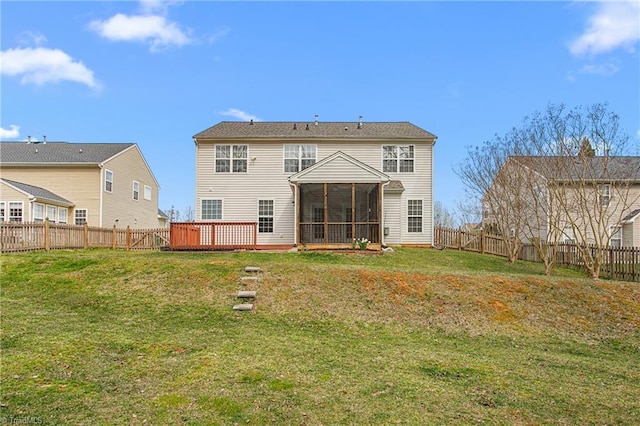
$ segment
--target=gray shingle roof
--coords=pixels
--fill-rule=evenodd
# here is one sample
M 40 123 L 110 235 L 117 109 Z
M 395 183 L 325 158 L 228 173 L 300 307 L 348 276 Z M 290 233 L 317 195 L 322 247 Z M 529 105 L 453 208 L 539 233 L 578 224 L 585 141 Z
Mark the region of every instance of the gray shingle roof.
M 513 159 L 524 165 L 533 169 L 550 180 L 575 180 L 602 181 L 623 180 L 640 182 L 640 156 L 621 156 L 578 158 L 580 157 L 552 157 L 514 156 Z
M 621 222 L 628 222 L 634 220 L 636 216 L 640 215 L 640 209 L 636 209 L 632 211 L 623 218 L 622 218 Z
M 49 200 L 57 203 L 64 204 L 71 206 L 74 204 L 68 200 L 50 191 L 40 187 L 27 184 L 3 178 L 0 178 L 0 180 L 22 191 L 39 200 Z
M 379 139 L 383 138 L 400 139 L 436 139 L 435 135 L 408 122 L 363 122 L 359 129 L 358 122 L 307 122 L 239 122 L 223 121 L 195 135 L 195 139 L 261 138 L 296 139 L 319 138 L 360 139 Z
M 98 164 L 112 157 L 122 151 L 134 145 L 133 143 L 79 143 L 57 142 L 37 143 L 15 142 L 0 142 L 0 164 Z

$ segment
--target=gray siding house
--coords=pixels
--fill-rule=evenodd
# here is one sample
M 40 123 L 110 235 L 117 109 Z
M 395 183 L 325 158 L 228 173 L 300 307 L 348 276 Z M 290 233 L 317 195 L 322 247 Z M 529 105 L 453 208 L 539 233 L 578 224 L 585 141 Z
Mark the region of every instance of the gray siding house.
M 193 136 L 196 148 L 196 222 L 251 222 L 257 224 L 257 247 L 352 248 L 355 240 L 368 239 L 370 249 L 384 246 L 430 246 L 433 242 L 432 208 L 433 202 L 433 152 L 436 136 L 408 122 L 321 122 L 317 120 L 313 122 L 221 122 Z

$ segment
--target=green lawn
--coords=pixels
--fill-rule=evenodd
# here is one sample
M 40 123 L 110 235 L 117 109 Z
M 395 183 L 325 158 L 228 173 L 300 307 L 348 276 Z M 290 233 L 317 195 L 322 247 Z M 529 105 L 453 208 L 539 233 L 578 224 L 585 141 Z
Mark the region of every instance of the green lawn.
M 5 423 L 29 420 L 46 424 L 285 424 L 295 425 L 466 424 L 636 424 L 640 415 L 640 284 L 586 279 L 576 272 L 559 269 L 557 277 L 544 277 L 541 265 L 525 263 L 507 264 L 504 259 L 448 250 L 400 249 L 391 254 L 242 252 L 236 253 L 194 253 L 97 251 L 70 251 L 2 255 L 1 309 L 2 313 L 0 419 Z M 253 312 L 233 312 L 244 266 L 260 266 L 263 271 Z

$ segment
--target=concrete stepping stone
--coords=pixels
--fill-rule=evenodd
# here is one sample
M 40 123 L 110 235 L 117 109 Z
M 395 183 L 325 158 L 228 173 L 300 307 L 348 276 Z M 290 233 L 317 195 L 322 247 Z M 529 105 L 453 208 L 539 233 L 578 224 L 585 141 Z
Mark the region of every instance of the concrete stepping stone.
M 241 277 L 241 281 L 245 282 L 248 281 L 253 282 L 257 282 L 257 280 L 258 278 L 254 276 L 247 276 L 245 277 Z
M 257 292 L 255 291 L 238 291 L 237 296 L 239 298 L 255 298 Z
M 233 307 L 233 310 L 236 311 L 248 311 L 253 309 L 253 304 L 245 303 L 241 304 L 238 304 Z
M 250 273 L 257 273 L 261 272 L 261 268 L 260 267 L 252 266 L 246 266 L 244 269 L 245 272 Z

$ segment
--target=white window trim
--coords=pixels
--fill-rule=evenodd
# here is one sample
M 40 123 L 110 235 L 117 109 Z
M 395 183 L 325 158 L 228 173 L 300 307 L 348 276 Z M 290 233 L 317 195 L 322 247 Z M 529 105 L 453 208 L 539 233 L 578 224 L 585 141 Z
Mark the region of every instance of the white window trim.
M 58 223 L 65 224 L 69 223 L 68 222 L 68 208 L 59 207 L 58 210 Z M 64 220 L 63 218 L 64 215 Z
M 6 212 L 5 213 L 7 220 L 7 221 L 11 221 L 11 215 L 10 213 L 12 204 L 16 205 L 18 204 L 20 205 L 21 215 L 21 219 L 19 223 L 24 223 L 25 217 L 24 202 L 20 201 L 9 201 L 7 204 Z
M 257 199 L 257 203 L 258 233 L 265 234 L 271 234 L 275 233 L 275 205 L 276 207 L 275 199 Z M 269 200 L 272 204 L 272 213 L 270 216 L 266 215 L 260 215 L 260 202 L 265 202 L 269 202 Z M 260 231 L 260 218 L 271 218 L 272 220 L 271 231 Z
M 105 189 L 104 187 L 105 192 L 112 193 L 113 193 L 113 185 L 114 175 L 112 171 L 107 169 L 105 169 Z M 111 188 L 109 189 L 108 190 L 107 186 L 109 182 L 111 184 Z M 111 178 L 109 181 L 108 176 L 110 174 L 111 174 Z
M 407 233 L 414 234 L 420 234 L 425 232 L 424 219 L 425 221 L 425 201 L 421 198 L 408 198 L 406 207 L 407 229 Z M 410 201 L 419 201 L 421 205 L 421 210 L 419 216 L 415 215 L 410 215 Z M 420 217 L 421 221 L 420 231 L 414 231 L 410 230 L 410 223 L 409 218 Z
M 139 182 L 134 180 L 133 182 L 132 189 L 132 198 L 134 201 L 138 201 L 139 199 L 139 189 L 140 185 Z
M 33 203 L 32 210 L 32 222 L 44 222 L 46 209 L 44 204 L 40 203 Z M 37 210 L 40 209 L 42 210 L 38 216 Z
M 151 200 L 152 198 L 152 189 L 150 186 L 146 185 L 144 185 L 144 191 L 143 196 L 145 200 Z
M 290 174 L 297 173 L 311 166 L 317 162 L 318 152 L 317 144 L 284 144 L 282 152 L 282 167 L 283 173 Z M 302 158 L 302 147 L 304 146 L 312 147 L 314 155 L 313 158 Z M 286 160 L 294 160 L 298 160 L 297 171 L 288 171 L 286 168 Z M 287 147 L 297 147 L 297 158 L 288 158 L 286 155 Z M 313 160 L 313 164 L 303 168 L 302 160 Z
M 249 144 L 216 144 L 214 147 L 214 173 L 229 174 L 247 174 L 249 170 Z M 217 147 L 222 147 L 224 146 L 229 147 L 230 151 L 230 158 L 224 158 L 221 160 L 229 160 L 229 171 L 217 171 Z M 246 162 L 246 166 L 245 171 L 234 171 L 234 160 L 243 160 Z M 247 147 L 244 151 L 246 155 L 245 157 L 234 157 L 234 147 Z
M 206 197 L 208 198 L 201 198 L 200 201 L 200 219 L 203 221 L 220 221 L 224 220 L 224 199 L 222 198 Z M 203 201 L 220 201 L 221 205 L 220 212 L 221 212 L 220 217 L 219 219 L 208 219 L 210 218 L 205 219 L 203 216 Z
M 47 218 L 50 222 L 54 222 L 54 224 L 57 220 L 57 213 L 58 207 L 53 205 L 46 205 L 45 208 L 45 218 Z M 50 215 L 50 210 L 53 209 L 53 213 L 54 214 Z
M 382 145 L 380 153 L 381 159 L 381 170 L 385 173 L 393 173 L 412 174 L 416 173 L 416 146 L 413 144 L 388 144 L 386 145 Z M 399 152 L 400 147 L 412 148 L 413 156 L 411 159 L 413 163 L 412 171 L 400 171 L 400 160 L 401 160 Z M 385 171 L 384 165 L 386 161 L 390 160 L 394 160 L 396 164 L 395 171 Z M 384 157 L 385 147 L 393 147 L 395 154 L 395 158 L 390 159 Z
M 75 208 L 73 214 L 73 221 L 74 225 L 77 225 L 76 221 L 77 217 L 77 212 L 80 211 L 84 211 L 85 213 L 85 218 L 84 216 L 85 222 L 86 223 L 88 223 L 88 209 L 84 208 Z

